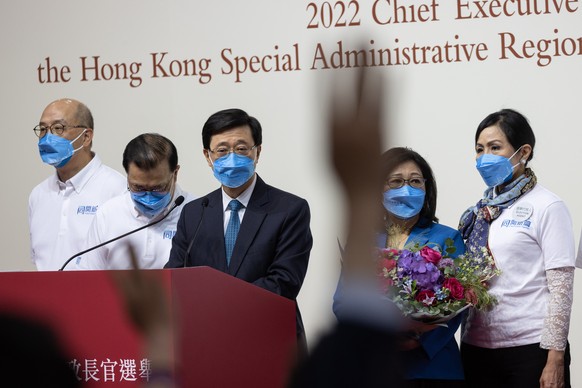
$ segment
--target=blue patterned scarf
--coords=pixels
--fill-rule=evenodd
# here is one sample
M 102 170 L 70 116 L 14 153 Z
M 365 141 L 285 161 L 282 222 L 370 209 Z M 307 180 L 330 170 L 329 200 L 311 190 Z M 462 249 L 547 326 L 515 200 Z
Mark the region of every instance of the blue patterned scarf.
M 481 247 L 486 247 L 490 255 L 488 243 L 489 228 L 492 221 L 499 217 L 503 210 L 511 206 L 519 198 L 524 194 L 531 190 L 537 183 L 537 178 L 531 169 L 527 168 L 525 173 L 505 187 L 499 194 L 495 196 L 494 188 L 488 188 L 484 193 L 484 198 L 479 201 L 476 205 L 466 210 L 462 216 L 458 228 L 466 242 L 467 251 L 480 250 Z

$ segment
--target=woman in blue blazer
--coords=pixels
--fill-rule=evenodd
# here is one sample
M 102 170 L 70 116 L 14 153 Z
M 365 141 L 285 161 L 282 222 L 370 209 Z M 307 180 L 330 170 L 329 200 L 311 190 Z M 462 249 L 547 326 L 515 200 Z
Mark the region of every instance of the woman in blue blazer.
M 456 249 L 453 258 L 465 253 L 465 247 L 460 233 L 455 229 L 439 224 L 436 215 L 437 189 L 433 173 L 425 159 L 416 152 L 407 148 L 397 147 L 389 150 L 382 155 L 382 169 L 385 179 L 383 194 L 384 212 L 376 241 L 377 247 L 400 249 L 414 244 L 427 245 L 442 252 L 446 249 L 445 241 L 452 240 Z M 449 321 L 447 327 L 426 327 L 424 333 L 415 337 L 406 337 L 401 344 L 401 359 L 406 381 L 405 387 L 464 387 L 464 377 L 459 348 L 454 337 L 463 316 L 459 315 Z M 341 280 L 334 298 L 334 312 L 341 320 Z

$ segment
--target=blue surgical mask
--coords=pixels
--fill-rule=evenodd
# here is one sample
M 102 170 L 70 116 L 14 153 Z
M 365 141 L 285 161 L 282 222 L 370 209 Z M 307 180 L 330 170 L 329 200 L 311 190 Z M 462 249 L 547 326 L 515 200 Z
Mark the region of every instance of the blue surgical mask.
M 131 192 L 131 197 L 135 205 L 139 212 L 145 215 L 146 217 L 151 218 L 161 213 L 168 205 L 171 201 L 172 195 L 171 191 L 166 193 L 160 192 L 151 192 L 148 191 L 144 192 L 139 192 L 137 193 Z
M 219 182 L 223 185 L 230 188 L 236 188 L 241 186 L 249 180 L 253 175 L 255 171 L 255 161 L 252 159 L 246 156 L 239 155 L 233 152 L 232 152 L 214 161 L 213 166 L 214 175 Z
M 495 187 L 509 181 L 512 177 L 514 168 L 520 164 L 518 163 L 512 166 L 510 160 L 521 148 L 521 147 L 509 158 L 498 155 L 490 154 L 484 154 L 477 159 L 476 164 L 477 169 L 485 183 L 489 187 Z
M 55 135 L 51 133 L 47 133 L 41 138 L 39 140 L 38 146 L 41 158 L 43 162 L 58 168 L 62 167 L 67 164 L 75 152 L 83 148 L 82 144 L 80 148 L 74 149 L 72 144 L 84 134 L 86 130 L 85 128 L 81 134 L 71 141 L 62 137 Z
M 425 196 L 425 191 L 421 189 L 412 187 L 406 184 L 400 188 L 387 190 L 383 195 L 383 205 L 388 212 L 401 219 L 409 219 L 419 214 L 423 207 Z

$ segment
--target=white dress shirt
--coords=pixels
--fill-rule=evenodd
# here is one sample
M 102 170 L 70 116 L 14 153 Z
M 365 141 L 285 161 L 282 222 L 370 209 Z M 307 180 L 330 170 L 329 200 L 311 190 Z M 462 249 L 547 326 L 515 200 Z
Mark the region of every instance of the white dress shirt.
M 73 177 L 65 182 L 59 180 L 56 172 L 33 189 L 29 197 L 29 224 L 31 248 L 31 258 L 37 269 L 43 271 L 58 270 L 68 258 L 86 247 L 86 235 L 97 210 L 105 201 L 127 190 L 126 178 L 117 171 L 103 164 L 96 154 L 91 161 L 79 172 Z
M 253 181 L 249 187 L 244 191 L 236 198 L 231 198 L 223 189 L 222 196 L 223 200 L 223 204 L 224 218 L 223 216 L 224 224 L 224 233 L 226 234 L 227 227 L 230 219 L 230 215 L 231 211 L 228 206 L 233 199 L 237 199 L 244 207 L 238 210 L 239 220 L 241 224 L 247 207 L 255 187 L 257 179 L 256 174 L 252 177 Z
M 139 269 L 161 269 L 167 263 L 172 243 L 172 239 L 176 232 L 177 223 L 183 206 L 188 202 L 194 199 L 190 194 L 183 192 L 177 184 L 173 199 L 165 210 L 154 218 L 149 218 L 137 211 L 129 191 L 108 201 L 101 206 L 89 231 L 87 239 L 87 247 L 92 247 L 145 225 L 162 217 L 173 207 L 175 198 L 181 195 L 185 197 L 184 202 L 176 208 L 161 222 L 106 245 L 77 258 L 72 265 L 80 270 L 113 269 L 131 269 L 131 262 L 129 258 L 128 242 L 132 245 L 137 256 Z

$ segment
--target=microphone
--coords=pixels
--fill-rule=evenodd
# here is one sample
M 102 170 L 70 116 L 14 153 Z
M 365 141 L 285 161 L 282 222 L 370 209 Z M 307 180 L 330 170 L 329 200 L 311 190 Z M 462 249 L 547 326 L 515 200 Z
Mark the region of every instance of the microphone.
M 75 258 L 89 252 L 134 233 L 146 228 L 154 225 L 160 222 L 166 218 L 174 209 L 182 204 L 185 200 L 184 196 L 180 195 L 180 196 L 176 198 L 173 205 L 170 209 L 164 216 L 157 220 L 149 223 L 145 225 L 126 233 L 104 242 L 85 250 L 78 253 L 72 256 L 68 259 L 65 262 L 59 270 L 59 271 L 63 271 L 66 266 Z
M 200 219 L 194 233 L 193 237 L 190 242 L 187 248 L 184 259 L 184 263 L 183 268 L 187 267 L 187 263 L 189 255 L 190 252 L 193 246 L 193 244 L 196 238 L 202 222 L 205 210 L 208 205 L 209 201 L 207 197 L 204 197 L 201 202 L 202 210 Z

